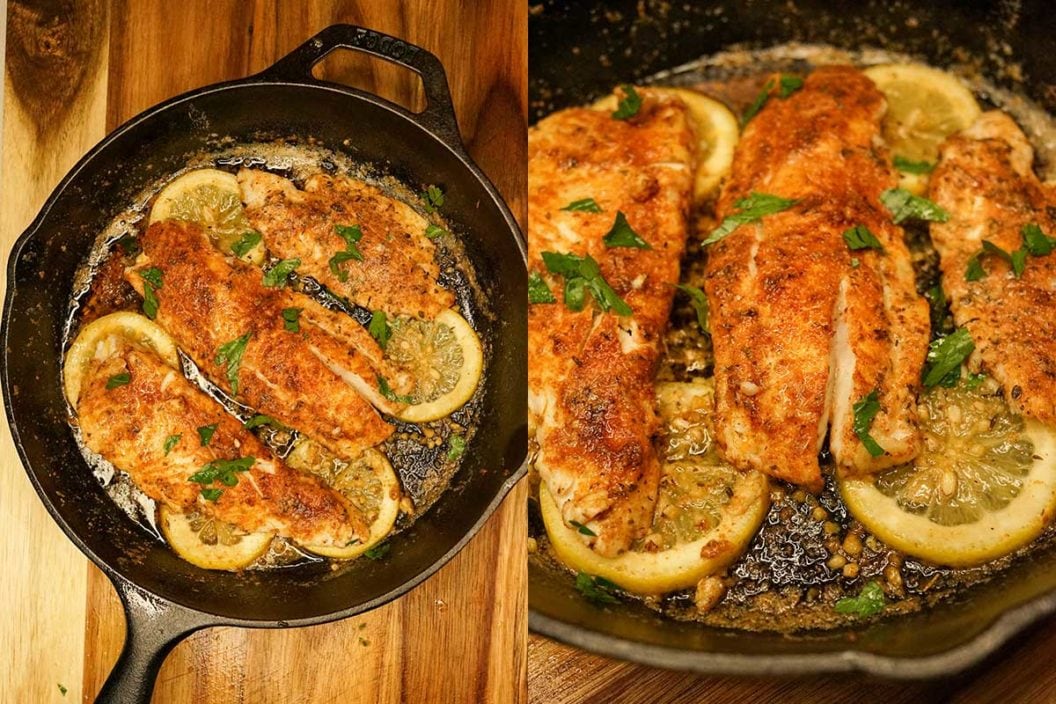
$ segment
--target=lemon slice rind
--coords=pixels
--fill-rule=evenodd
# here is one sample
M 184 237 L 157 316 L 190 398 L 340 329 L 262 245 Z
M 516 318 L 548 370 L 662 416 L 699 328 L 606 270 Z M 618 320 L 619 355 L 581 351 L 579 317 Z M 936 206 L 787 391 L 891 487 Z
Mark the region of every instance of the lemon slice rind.
M 208 545 L 201 540 L 198 533 L 192 527 L 186 515 L 162 505 L 158 513 L 158 525 L 167 543 L 179 557 L 203 569 L 215 570 L 236 571 L 245 568 L 261 557 L 267 550 L 275 534 L 268 532 L 251 533 L 240 537 L 239 541 L 231 545 Z
M 67 352 L 63 368 L 64 386 L 67 398 L 72 406 L 76 407 L 85 373 L 94 358 L 103 359 L 119 351 L 118 344 L 123 341 L 156 354 L 169 366 L 179 369 L 179 360 L 176 345 L 168 334 L 159 326 L 142 315 L 131 312 L 117 312 L 99 318 L 85 326 L 79 333 Z
M 421 423 L 440 419 L 449 415 L 460 408 L 471 398 L 479 383 L 483 368 L 483 350 L 479 337 L 462 315 L 452 309 L 447 309 L 438 315 L 432 322 L 450 327 L 461 348 L 463 362 L 458 381 L 451 390 L 436 398 L 424 403 L 408 405 L 404 410 L 395 415 L 398 419 L 413 423 Z
M 838 485 L 845 504 L 853 516 L 871 533 L 886 544 L 909 555 L 935 563 L 952 567 L 966 567 L 981 564 L 1007 554 L 1029 543 L 1040 534 L 1056 513 L 1056 432 L 1034 421 L 1026 420 L 1025 432 L 1034 445 L 1034 462 L 1021 490 L 1012 501 L 998 511 L 988 512 L 980 521 L 952 526 L 944 526 L 933 523 L 924 516 L 908 513 L 899 507 L 896 498 L 884 494 L 875 487 L 872 480 L 863 478 L 839 479 Z

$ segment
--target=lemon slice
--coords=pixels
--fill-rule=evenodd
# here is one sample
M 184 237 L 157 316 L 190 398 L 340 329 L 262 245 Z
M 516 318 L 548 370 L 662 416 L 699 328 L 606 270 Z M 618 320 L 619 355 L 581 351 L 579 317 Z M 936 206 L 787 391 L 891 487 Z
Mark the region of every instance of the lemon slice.
M 982 112 L 971 91 L 950 73 L 919 64 L 886 64 L 868 68 L 863 71 L 877 86 L 885 96 L 888 106 L 882 127 L 884 137 L 893 154 L 910 161 L 934 164 L 938 156 L 939 145 L 947 136 L 969 127 Z M 918 195 L 927 190 L 928 174 L 900 173 L 900 186 Z
M 158 512 L 158 524 L 165 539 L 173 550 L 183 559 L 203 569 L 235 571 L 245 568 L 258 559 L 266 552 L 274 536 L 271 532 L 252 533 L 248 534 L 231 525 L 196 512 L 184 514 L 162 505 Z
M 926 393 L 921 401 L 922 428 L 926 446 L 916 461 L 867 478 L 837 480 L 848 511 L 874 535 L 892 547 L 921 559 L 954 567 L 976 565 L 1009 553 L 1037 538 L 1056 510 L 1056 431 L 1011 413 L 1002 397 L 960 387 L 949 389 L 937 388 Z
M 215 239 L 219 248 L 226 253 L 232 253 L 232 247 L 253 230 L 244 212 L 239 185 L 235 175 L 215 169 L 198 169 L 187 172 L 169 184 L 158 194 L 150 213 L 149 223 L 172 219 L 198 223 L 208 230 Z M 242 255 L 241 259 L 259 266 L 265 261 L 265 250 L 262 241 L 258 242 Z
M 713 391 L 711 384 L 670 382 L 657 385 L 660 413 L 667 430 L 660 493 L 651 534 L 628 551 L 612 559 L 598 555 L 584 541 L 579 529 L 564 524 L 559 508 L 544 484 L 540 486 L 540 502 L 544 525 L 557 556 L 572 569 L 608 579 L 627 591 L 642 594 L 660 594 L 693 586 L 703 577 L 719 572 L 743 554 L 761 524 L 769 505 L 769 485 L 766 476 L 758 472 L 741 472 L 724 463 L 718 456 L 708 427 Z
M 63 368 L 64 386 L 67 398 L 71 405 L 76 407 L 84 377 L 93 360 L 103 360 L 120 351 L 122 346 L 130 344 L 157 354 L 166 364 L 179 369 L 179 360 L 176 346 L 167 333 L 159 326 L 140 314 L 129 312 L 117 312 L 99 318 L 84 327 L 69 348 Z
M 697 167 L 694 184 L 694 200 L 699 203 L 708 201 L 716 196 L 723 179 L 728 173 L 731 167 L 735 148 L 739 138 L 739 121 L 724 104 L 701 93 L 692 90 L 677 88 L 650 88 L 658 92 L 678 96 L 686 105 L 698 139 L 697 154 Z M 596 101 L 592 106 L 593 109 L 610 112 L 616 109 L 618 102 L 616 96 L 610 95 Z
M 410 395 L 410 404 L 396 417 L 409 422 L 426 422 L 445 417 L 458 409 L 470 399 L 479 384 L 483 367 L 483 352 L 480 340 L 468 322 L 456 311 L 447 309 L 432 320 L 399 318 L 392 323 L 392 332 L 384 354 L 396 367 L 405 372 L 414 380 L 414 387 Z
M 337 559 L 351 559 L 363 553 L 385 538 L 390 532 L 398 516 L 401 493 L 398 480 L 389 461 L 380 451 L 368 449 L 352 462 L 339 459 L 317 443 L 307 440 L 298 443 L 285 460 L 289 466 L 317 474 L 354 504 L 367 518 L 370 523 L 370 532 L 367 540 L 342 547 L 305 545 L 304 548 L 316 554 Z

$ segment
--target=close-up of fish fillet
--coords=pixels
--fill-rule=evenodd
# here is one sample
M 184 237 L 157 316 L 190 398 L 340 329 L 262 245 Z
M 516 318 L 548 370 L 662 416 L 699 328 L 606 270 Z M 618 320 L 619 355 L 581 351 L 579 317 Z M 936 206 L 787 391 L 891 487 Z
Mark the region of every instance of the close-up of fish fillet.
M 270 531 L 305 544 L 343 546 L 354 539 L 365 540 L 370 532 L 363 515 L 338 492 L 326 486 L 321 480 L 288 467 L 220 406 L 156 356 L 129 346 L 108 358 L 94 362 L 88 370 L 77 405 L 78 420 L 86 445 L 129 475 L 144 494 L 179 511 L 198 510 L 249 532 Z M 255 458 L 248 470 L 235 473 L 237 484 L 206 486 L 189 479 L 212 461 Z M 203 446 L 196 429 L 216 424 L 216 429 L 207 446 Z M 203 487 L 223 490 L 215 502 L 202 497 Z M 107 388 L 111 377 L 128 374 L 128 383 Z M 168 438 L 177 437 L 176 443 L 166 449 Z
M 306 180 L 302 191 L 287 179 L 261 170 L 243 169 L 238 174 L 246 215 L 253 226 L 261 232 L 268 250 L 281 259 L 300 259 L 299 271 L 315 279 L 335 294 L 363 307 L 396 316 L 433 318 L 454 304 L 453 294 L 439 285 L 439 267 L 435 259 L 435 246 L 425 234 L 429 223 L 412 208 L 364 181 L 345 176 L 313 175 Z M 339 226 L 358 227 L 363 236 L 356 245 L 362 259 L 347 258 L 331 266 L 331 258 L 347 249 L 348 243 L 335 230 Z
M 558 302 L 529 305 L 529 429 L 538 446 L 535 465 L 567 521 L 583 524 L 597 537 L 582 535 L 602 555 L 619 554 L 650 528 L 658 490 L 660 466 L 653 444 L 658 428 L 653 381 L 684 252 L 694 171 L 694 134 L 682 101 L 642 89 L 643 106 L 630 120 L 615 120 L 608 112 L 585 109 L 564 110 L 547 117 L 529 131 L 529 270 L 543 278 Z M 632 308 L 630 317 L 601 311 L 589 295 L 582 311 L 574 312 L 562 303 L 563 278 L 549 273 L 541 258 L 543 251 L 594 257 L 606 282 Z M 618 211 L 651 249 L 606 246 L 603 239 L 615 223 Z M 592 198 L 602 212 L 565 211 L 570 202 Z
M 948 223 L 931 225 L 931 238 L 941 258 L 942 280 L 957 325 L 968 329 L 976 346 L 971 362 L 1001 383 L 1011 408 L 1050 425 L 1056 425 L 1056 254 L 1028 256 L 1021 277 L 1016 279 L 1009 264 L 998 256 L 986 256 L 980 260 L 985 274 L 976 281 L 965 280 L 968 261 L 980 251 L 984 239 L 1011 253 L 1024 246 L 1022 229 L 1036 224 L 1046 236 L 1056 235 L 1056 187 L 1041 183 L 1032 168 L 1034 153 L 1026 137 L 1011 117 L 999 111 L 984 112 L 971 127 L 945 141 L 930 183 L 930 197 L 951 214 Z
M 706 282 L 715 359 L 717 441 L 727 460 L 740 467 L 756 469 L 817 491 L 822 485 L 818 454 L 828 430 L 835 463 L 846 473 L 873 472 L 914 458 L 921 443 L 916 425 L 915 398 L 930 333 L 927 304 L 915 291 L 912 263 L 901 233 L 880 201 L 880 194 L 898 182 L 880 142 L 880 121 L 886 108 L 883 96 L 869 79 L 851 67 L 820 67 L 807 77 L 802 88 L 785 99 L 771 99 L 745 128 L 717 208 L 719 220 L 738 212 L 737 201 L 757 192 L 797 201 L 791 208 L 742 226 L 707 249 Z M 873 458 L 855 434 L 853 406 L 875 390 L 881 405 L 869 432 L 885 452 Z M 868 228 L 883 245 L 883 252 L 872 249 L 850 250 L 842 233 L 860 224 Z
M 390 373 L 381 358 L 382 354 L 368 333 L 346 331 L 360 326 L 341 314 L 329 312 L 306 296 L 285 289 L 264 287 L 261 269 L 227 258 L 213 247 L 199 226 L 173 220 L 152 224 L 142 238 L 143 253 L 125 277 L 142 295 L 144 283 L 142 272 L 150 268 L 159 268 L 163 285 L 154 293 L 159 301 L 157 321 L 212 382 L 230 394 L 232 369 L 237 373 L 236 399 L 315 439 L 340 456 L 350 457 L 387 439 L 393 428 L 380 417 L 371 404 L 389 412 L 398 407 L 380 394 L 378 377 Z M 229 358 L 218 358 L 222 346 L 243 340 L 241 360 L 233 367 Z M 300 308 L 299 331 L 286 330 L 283 309 Z M 400 385 L 395 375 L 387 377 L 398 390 Z M 333 334 L 346 330 L 340 339 Z

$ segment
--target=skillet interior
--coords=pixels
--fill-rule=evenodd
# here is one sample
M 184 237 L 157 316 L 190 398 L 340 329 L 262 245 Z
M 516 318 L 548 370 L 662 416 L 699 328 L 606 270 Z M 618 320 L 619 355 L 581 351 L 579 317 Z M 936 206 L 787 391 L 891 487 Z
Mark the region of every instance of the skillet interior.
M 530 15 L 530 102 L 534 120 L 558 108 L 585 103 L 621 82 L 649 76 L 734 46 L 758 48 L 795 41 L 826 44 L 849 49 L 872 47 L 914 55 L 934 65 L 969 64 L 997 85 L 1028 95 L 1051 113 L 1056 110 L 1056 58 L 1045 46 L 1054 22 L 1045 3 L 886 3 L 761 2 L 672 4 L 655 2 L 579 3 L 557 1 L 541 2 Z M 599 609 L 581 598 L 567 574 L 556 572 L 541 562 L 530 561 L 530 624 L 533 629 L 589 649 L 654 665 L 710 672 L 812 672 L 859 669 L 894 677 L 923 677 L 955 672 L 980 660 L 1022 627 L 1056 608 L 1056 550 L 1038 551 L 992 579 L 929 611 L 882 621 L 867 628 L 790 636 L 726 631 L 661 618 L 635 603 Z
M 515 225 L 460 153 L 379 101 L 339 87 L 244 81 L 210 88 L 166 103 L 123 127 L 75 168 L 16 246 L 10 261 L 5 337 L 5 378 L 9 418 L 17 447 L 51 511 L 70 536 L 99 563 L 164 599 L 232 621 L 285 625 L 364 611 L 414 586 L 456 550 L 512 484 L 524 459 L 526 431 L 523 410 L 526 402 L 523 303 L 527 281 Z M 108 497 L 84 462 L 67 425 L 60 381 L 62 326 L 74 274 L 100 230 L 158 175 L 176 171 L 221 136 L 251 143 L 263 135 L 312 137 L 359 160 L 374 163 L 410 184 L 441 183 L 448 197 L 444 212 L 460 235 L 497 318 L 481 321 L 479 332 L 490 344 L 492 353 L 479 430 L 467 448 L 464 466 L 434 507 L 391 541 L 392 549 L 384 561 L 361 560 L 337 575 L 301 576 L 295 571 L 272 571 L 243 575 L 202 571 L 183 561 L 135 525 Z

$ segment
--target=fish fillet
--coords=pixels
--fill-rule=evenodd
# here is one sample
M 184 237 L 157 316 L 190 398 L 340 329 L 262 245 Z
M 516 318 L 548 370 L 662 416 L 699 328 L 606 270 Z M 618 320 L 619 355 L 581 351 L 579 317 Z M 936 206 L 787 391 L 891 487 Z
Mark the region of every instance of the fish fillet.
M 340 494 L 316 478 L 288 467 L 220 406 L 154 355 L 129 346 L 108 358 L 94 361 L 87 373 L 77 405 L 78 420 L 86 445 L 132 477 L 137 486 L 153 499 L 179 511 L 198 510 L 249 532 L 271 531 L 304 544 L 343 546 L 355 539 L 365 540 L 369 533 L 365 518 Z M 203 485 L 188 479 L 213 460 L 256 458 L 249 470 L 237 473 L 238 483 L 230 487 L 215 483 L 223 492 L 214 503 L 201 496 Z M 217 426 L 208 446 L 202 446 L 196 429 L 213 424 Z M 127 373 L 129 382 L 107 390 L 108 379 Z M 174 445 L 166 451 L 166 439 L 179 435 Z
M 247 218 L 262 233 L 269 252 L 283 259 L 300 259 L 299 271 L 313 278 L 339 296 L 368 309 L 381 310 L 389 314 L 431 319 L 454 304 L 454 295 L 439 285 L 439 267 L 435 259 L 435 247 L 425 234 L 429 223 L 410 206 L 386 195 L 377 187 L 349 177 L 320 174 L 309 177 L 301 191 L 287 179 L 260 170 L 242 169 L 238 175 Z M 330 259 L 347 247 L 346 241 L 334 230 L 337 225 L 358 226 L 363 234 L 357 245 L 363 260 L 349 259 L 336 265 L 340 274 L 331 270 Z
M 608 113 L 582 109 L 564 110 L 545 119 L 529 132 L 529 268 L 544 278 L 559 302 L 529 305 L 529 426 L 538 446 L 535 465 L 561 509 L 564 519 L 582 524 L 595 536 L 583 535 L 599 554 L 618 554 L 650 528 L 657 494 L 660 466 L 653 444 L 658 428 L 653 379 L 679 273 L 679 260 L 684 250 L 693 177 L 694 137 L 683 102 L 641 89 L 644 104 L 636 117 L 626 121 L 614 120 Z M 562 279 L 547 272 L 540 256 L 545 251 L 591 255 L 599 264 L 603 277 L 634 311 L 628 318 L 601 312 L 592 301 L 576 313 L 561 303 Z M 620 212 L 652 249 L 607 248 L 602 240 Z M 593 197 L 602 213 L 563 211 L 570 202 Z
M 300 293 L 263 286 L 261 269 L 227 258 L 213 247 L 199 226 L 174 220 L 152 224 L 142 238 L 143 253 L 125 277 L 142 295 L 144 283 L 141 273 L 150 268 L 160 269 L 163 285 L 156 293 L 159 303 L 156 320 L 213 383 L 231 393 L 228 362 L 216 359 L 221 346 L 249 334 L 238 371 L 236 399 L 315 439 L 341 457 L 350 457 L 385 440 L 394 429 L 377 414 L 371 404 L 390 412 L 398 407 L 378 392 L 378 376 L 391 375 L 394 387 L 400 387 L 399 376 L 388 370 L 373 339 L 354 329 L 361 327 L 342 314 L 329 311 Z M 292 306 L 301 309 L 298 332 L 287 331 L 281 311 Z
M 966 130 L 946 140 L 940 151 L 940 161 L 930 180 L 930 197 L 951 214 L 948 223 L 931 225 L 931 238 L 941 257 L 942 280 L 957 325 L 968 329 L 976 345 L 971 363 L 994 377 L 1003 387 L 1011 408 L 1047 424 L 1056 426 L 1056 254 L 1028 256 L 1022 278 L 1015 279 L 1008 263 L 992 255 L 981 260 L 986 276 L 971 283 L 964 278 L 968 260 L 981 249 L 983 238 L 1011 253 L 1023 246 L 1022 227 L 1034 223 L 1048 236 L 1056 235 L 1056 187 L 1041 183 L 1032 170 L 1033 150 L 1022 131 L 1010 116 L 993 110 L 982 115 Z
M 797 200 L 792 208 L 742 226 L 707 250 L 706 278 L 715 360 L 717 442 L 729 461 L 817 491 L 822 484 L 818 455 L 828 429 L 833 458 L 844 473 L 872 472 L 914 458 L 921 443 L 916 425 L 915 398 L 929 335 L 927 304 L 916 294 L 912 264 L 902 233 L 878 198 L 897 181 L 880 141 L 880 121 L 886 106 L 882 95 L 864 75 L 850 67 L 822 67 L 812 73 L 799 91 L 784 99 L 772 98 L 744 131 L 718 205 L 720 219 L 737 212 L 736 201 L 756 192 Z M 886 452 L 872 457 L 854 432 L 854 405 L 876 390 L 881 408 L 868 432 Z M 842 233 L 858 225 L 865 225 L 882 244 L 883 250 L 850 251 Z

